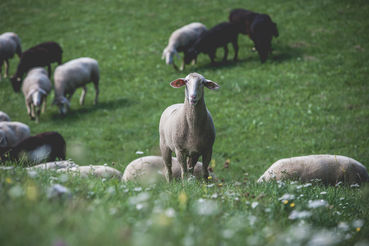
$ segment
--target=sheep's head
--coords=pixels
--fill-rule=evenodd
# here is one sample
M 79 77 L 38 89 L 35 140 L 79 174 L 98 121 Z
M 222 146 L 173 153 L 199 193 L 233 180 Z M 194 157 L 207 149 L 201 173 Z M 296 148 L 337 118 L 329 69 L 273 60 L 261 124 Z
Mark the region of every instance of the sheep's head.
M 199 53 L 199 51 L 192 47 L 188 51 L 184 53 L 184 60 L 185 64 L 190 64 L 191 61 L 197 58 L 197 57 Z
M 170 84 L 172 87 L 177 88 L 181 87 L 185 85 L 186 86 L 185 93 L 186 100 L 192 105 L 196 105 L 200 100 L 203 96 L 203 90 L 204 86 L 212 90 L 217 90 L 221 87 L 218 84 L 210 80 L 205 79 L 201 74 L 195 73 L 191 73 L 186 76 L 186 78 L 180 78 L 173 81 Z
M 19 92 L 21 87 L 21 83 L 22 81 L 21 77 L 16 76 L 15 74 L 14 76 L 12 76 L 10 80 L 11 80 L 11 82 L 14 92 Z
M 163 50 L 162 59 L 165 59 L 167 65 L 169 65 L 173 63 L 173 57 L 176 52 L 176 51 L 167 47 Z
M 4 131 L 2 130 L 0 130 L 0 147 L 1 147 L 3 148 L 8 146 L 8 142 Z
M 58 106 L 59 107 L 59 111 L 61 115 L 65 115 L 68 111 L 70 107 L 70 103 L 67 98 L 63 97 L 65 96 L 61 96 L 56 98 L 55 98 L 53 102 L 53 104 Z

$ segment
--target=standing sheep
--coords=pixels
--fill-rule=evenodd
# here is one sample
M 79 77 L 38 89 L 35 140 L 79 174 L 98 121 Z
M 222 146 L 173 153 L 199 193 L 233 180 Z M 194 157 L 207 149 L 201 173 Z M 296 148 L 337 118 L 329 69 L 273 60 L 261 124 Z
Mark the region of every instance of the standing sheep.
M 44 68 L 37 67 L 30 70 L 25 78 L 22 86 L 22 90 L 25 98 L 25 102 L 27 109 L 28 115 L 30 116 L 31 120 L 35 119 L 38 124 L 41 108 L 42 105 L 42 113 L 44 113 L 46 106 L 47 101 L 47 97 L 52 88 L 52 85 L 50 81 Z M 36 107 L 36 113 L 34 112 Z
M 241 25 L 241 33 L 248 35 L 253 42 L 258 53 L 261 61 L 263 63 L 265 62 L 272 50 L 271 42 L 273 37 L 278 37 L 279 35 L 276 23 L 272 21 L 269 15 L 256 13 L 245 9 L 233 9 L 230 13 L 229 17 L 229 21 L 233 23 Z
M 169 84 L 176 89 L 185 85 L 185 99 L 184 104 L 175 104 L 169 107 L 162 113 L 159 126 L 160 140 L 160 146 L 161 152 L 166 168 L 166 177 L 169 183 L 172 179 L 172 151 L 174 151 L 181 167 L 181 174 L 182 180 L 187 172 L 187 156 L 188 158 L 188 164 L 191 174 L 200 156 L 202 156 L 203 166 L 203 175 L 206 180 L 209 176 L 208 167 L 212 154 L 212 147 L 215 140 L 215 129 L 211 115 L 206 107 L 204 97 L 204 86 L 215 91 L 221 87 L 216 83 L 206 79 L 201 75 L 197 73 L 191 73 L 184 78 L 176 79 Z
M 99 69 L 98 62 L 91 58 L 86 57 L 82 58 L 77 58 L 57 67 L 54 73 L 54 77 L 55 97 L 54 102 L 59 108 L 60 113 L 64 115 L 68 110 L 70 105 L 69 101 L 77 88 L 82 87 L 83 89 L 80 99 L 80 104 L 83 105 L 85 97 L 87 90 L 86 84 L 92 81 L 94 83 L 95 91 L 95 97 L 94 104 L 98 104 L 99 86 Z
M 22 123 L 18 122 L 9 122 L 3 121 L 5 122 L 0 122 L 0 147 L 6 148 L 7 147 L 12 147 L 16 146 L 19 142 L 26 138 L 30 136 L 30 128 L 26 125 Z
M 21 43 L 20 39 L 16 33 L 11 32 L 7 32 L 0 35 L 0 79 L 1 81 L 2 66 L 5 61 L 5 72 L 4 77 L 5 79 L 8 75 L 9 69 L 9 59 L 13 58 L 16 53 L 20 59 L 22 52 Z
M 188 50 L 185 54 L 184 60 L 186 64 L 189 64 L 192 60 L 196 59 L 199 53 L 203 53 L 208 54 L 212 64 L 216 63 L 214 62 L 217 47 L 224 47 L 224 55 L 223 59 L 224 63 L 227 59 L 228 53 L 228 43 L 232 43 L 235 53 L 234 57 L 234 61 L 237 61 L 238 53 L 238 35 L 240 31 L 240 26 L 241 25 L 227 22 L 223 22 L 211 28 L 209 31 L 204 32 Z
M 15 74 L 11 78 L 12 85 L 15 92 L 19 92 L 21 85 L 22 79 L 25 73 L 27 73 L 31 68 L 48 66 L 48 76 L 51 77 L 51 63 L 56 62 L 60 65 L 62 62 L 62 49 L 58 43 L 54 42 L 43 42 L 23 52 Z
M 172 64 L 175 69 L 178 70 L 178 68 L 175 64 L 173 58 L 175 54 L 179 58 L 178 52 L 182 52 L 186 53 L 187 51 L 194 43 L 200 36 L 202 33 L 207 31 L 206 26 L 199 22 L 195 22 L 184 26 L 174 31 L 171 35 L 169 39 L 167 47 L 163 50 L 162 59 L 165 59 L 167 65 Z M 185 65 L 184 57 L 182 63 L 180 70 L 183 70 Z
M 4 112 L 0 111 L 0 121 L 11 121 L 10 117 Z

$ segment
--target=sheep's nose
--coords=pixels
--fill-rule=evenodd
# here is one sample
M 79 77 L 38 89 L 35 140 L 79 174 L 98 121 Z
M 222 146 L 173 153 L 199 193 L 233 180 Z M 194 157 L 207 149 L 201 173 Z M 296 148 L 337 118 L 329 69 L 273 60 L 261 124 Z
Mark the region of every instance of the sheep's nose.
M 190 97 L 191 99 L 195 99 L 196 97 L 196 95 L 191 95 Z

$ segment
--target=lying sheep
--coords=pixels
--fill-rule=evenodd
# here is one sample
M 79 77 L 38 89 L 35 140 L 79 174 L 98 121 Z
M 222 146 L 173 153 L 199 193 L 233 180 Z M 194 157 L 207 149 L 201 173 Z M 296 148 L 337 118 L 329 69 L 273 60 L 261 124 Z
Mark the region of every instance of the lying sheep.
M 269 167 L 263 175 L 259 178 L 258 182 L 261 182 L 275 180 L 290 179 L 299 180 L 303 182 L 307 182 L 311 180 L 317 179 L 321 180 L 324 184 L 334 185 L 339 182 L 350 184 L 356 183 L 369 182 L 369 176 L 366 167 L 354 159 L 348 157 L 336 155 L 308 155 L 310 156 L 305 156 L 282 159 L 276 162 Z
M 116 178 L 120 180 L 122 176 L 121 172 L 114 168 L 108 166 L 102 165 L 97 165 L 95 166 L 92 165 L 88 166 L 81 166 L 69 168 L 58 169 L 57 172 L 62 173 L 70 173 L 74 175 L 78 175 L 81 177 L 86 178 L 90 176 L 91 175 L 98 177 L 105 178 Z
M 175 64 L 173 60 L 174 54 L 179 58 L 178 52 L 182 52 L 186 53 L 187 51 L 194 43 L 200 36 L 203 32 L 207 31 L 206 26 L 199 22 L 195 22 L 184 26 L 174 31 L 171 35 L 169 39 L 167 47 L 163 50 L 162 59 L 165 59 L 167 65 L 172 64 L 175 69 L 178 70 L 178 68 Z M 184 58 L 183 59 L 180 71 L 183 70 L 185 65 Z
M 22 123 L 18 122 L 9 122 L 3 121 L 5 122 L 0 122 L 0 147 L 3 148 L 9 148 L 14 147 L 20 142 L 24 139 L 30 136 L 30 128 L 26 125 Z
M 248 10 L 242 9 L 233 9 L 230 13 L 229 17 L 229 21 L 236 24 L 240 24 L 242 26 L 241 33 L 248 35 L 253 42 L 258 53 L 261 61 L 263 63 L 265 62 L 272 50 L 271 42 L 273 37 L 278 37 L 279 35 L 276 23 L 272 21 L 269 15 L 256 13 Z
M 52 88 L 52 85 L 50 81 L 44 68 L 37 67 L 30 70 L 25 78 L 22 86 L 22 90 L 25 98 L 25 102 L 27 109 L 28 114 L 31 119 L 32 120 L 36 119 L 38 123 L 42 105 L 42 113 L 44 113 L 46 106 L 47 101 L 47 97 Z
M 87 90 L 86 84 L 92 81 L 94 83 L 95 91 L 95 97 L 94 104 L 98 104 L 99 86 L 99 67 L 97 61 L 91 58 L 84 57 L 86 58 L 77 58 L 57 67 L 54 73 L 55 98 L 53 103 L 57 105 L 61 114 L 66 114 L 70 106 L 70 102 L 69 101 L 72 96 L 77 88 L 82 87 L 83 89 L 80 99 L 80 104 L 83 105 L 85 97 Z
M 15 74 L 12 76 L 11 80 L 14 91 L 17 92 L 20 90 L 22 79 L 25 73 L 27 73 L 31 68 L 48 66 L 48 76 L 51 77 L 51 63 L 56 62 L 60 65 L 62 62 L 62 49 L 58 43 L 54 42 L 43 42 L 23 52 Z
M 218 84 L 212 81 L 206 79 L 201 75 L 197 73 L 190 73 L 185 79 L 181 78 L 175 80 L 170 83 L 171 87 L 177 88 L 185 86 L 185 99 L 184 104 L 177 104 L 170 106 L 162 113 L 159 126 L 160 140 L 160 146 L 161 152 L 166 168 L 166 177 L 168 181 L 172 181 L 172 151 L 174 151 L 181 167 L 181 174 L 182 180 L 187 172 L 187 156 L 188 158 L 188 164 L 191 173 L 200 156 L 202 156 L 203 166 L 202 165 L 204 179 L 207 179 L 209 175 L 208 171 L 208 167 L 212 154 L 212 147 L 215 140 L 215 130 L 212 118 L 206 107 L 204 97 L 204 86 L 215 91 L 220 88 Z
M 135 160 L 128 164 L 128 166 L 126 167 L 121 180 L 125 182 L 130 181 L 145 183 L 154 183 L 157 181 L 165 179 L 165 166 L 163 162 L 163 158 L 160 156 L 145 156 L 147 157 L 142 157 Z M 181 179 L 181 170 L 180 165 L 176 158 L 172 157 L 172 174 L 175 179 Z M 194 176 L 198 178 L 203 178 L 202 167 L 202 162 L 197 162 L 194 168 Z
M 223 61 L 227 61 L 228 51 L 227 43 L 232 43 L 235 53 L 234 57 L 234 61 L 237 61 L 238 57 L 238 35 L 240 31 L 240 26 L 241 25 L 227 22 L 223 22 L 211 28 L 209 31 L 204 32 L 188 50 L 185 54 L 184 60 L 186 64 L 189 64 L 192 60 L 196 59 L 199 53 L 204 53 L 209 55 L 212 65 L 215 61 L 216 50 L 219 46 L 224 48 L 224 54 Z
M 59 133 L 55 132 L 45 132 L 26 138 L 20 142 L 14 147 L 9 151 L 9 159 L 13 161 L 21 162 L 26 165 L 33 165 L 41 163 L 45 161 L 49 162 L 59 160 L 65 160 L 66 154 L 66 144 L 64 139 Z
M 26 168 L 28 170 L 55 170 L 69 168 L 78 167 L 78 165 L 72 161 L 70 160 L 64 160 L 62 161 L 54 161 L 40 164 Z
M 0 121 L 11 121 L 10 117 L 4 112 L 0 111 Z
M 0 79 L 1 81 L 2 67 L 3 63 L 5 63 L 5 72 L 4 77 L 5 79 L 8 75 L 9 71 L 9 59 L 13 58 L 16 53 L 20 59 L 22 52 L 21 43 L 20 39 L 16 33 L 11 32 L 7 32 L 0 35 Z

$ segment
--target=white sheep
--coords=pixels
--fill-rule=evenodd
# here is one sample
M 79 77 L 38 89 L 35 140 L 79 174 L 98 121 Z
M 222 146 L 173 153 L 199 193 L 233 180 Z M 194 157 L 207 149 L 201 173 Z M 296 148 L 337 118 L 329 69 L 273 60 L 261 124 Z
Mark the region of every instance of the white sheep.
M 188 158 L 188 164 L 191 173 L 200 156 L 202 156 L 203 167 L 203 175 L 206 180 L 208 177 L 208 166 L 212 156 L 212 147 L 215 140 L 215 129 L 211 115 L 206 107 L 204 97 L 204 86 L 215 91 L 221 87 L 216 83 L 206 79 L 201 75 L 197 73 L 191 73 L 184 78 L 176 79 L 169 84 L 176 89 L 185 85 L 185 99 L 184 104 L 177 104 L 170 106 L 162 113 L 159 126 L 160 140 L 160 146 L 161 152 L 166 168 L 166 177 L 168 181 L 172 181 L 172 151 L 174 151 L 181 167 L 181 174 L 182 180 L 187 172 L 187 156 Z
M 10 117 L 4 112 L 2 111 L 0 111 L 0 121 L 11 121 Z
M 0 35 L 0 79 L 1 81 L 2 66 L 5 61 L 5 72 L 4 77 L 5 79 L 8 75 L 9 71 L 9 59 L 13 58 L 16 53 L 20 58 L 22 53 L 21 44 L 21 43 L 20 39 L 16 33 L 11 32 L 7 32 Z
M 5 148 L 13 147 L 26 138 L 30 136 L 30 128 L 26 125 L 22 123 L 18 122 L 9 122 L 3 121 L 5 122 L 0 122 L 0 147 Z
M 293 158 L 281 159 L 270 166 L 263 175 L 259 178 L 258 182 L 288 179 L 298 180 L 305 182 L 316 179 L 320 180 L 325 184 L 335 185 L 336 183 L 341 182 L 349 184 L 367 182 L 369 181 L 368 173 L 366 167 L 354 159 L 348 157 L 337 155 L 308 155 L 310 156 L 291 157 Z
M 82 87 L 83 89 L 80 99 L 80 104 L 83 105 L 85 97 L 87 90 L 86 84 L 92 81 L 94 83 L 95 91 L 95 97 L 94 104 L 98 104 L 99 86 L 99 69 L 98 62 L 91 58 L 85 57 L 83 58 L 77 58 L 57 67 L 54 73 L 54 77 L 55 97 L 54 102 L 59 108 L 61 114 L 66 114 L 69 108 L 70 104 L 69 100 L 72 96 L 77 88 Z
M 143 183 L 154 183 L 160 180 L 165 180 L 165 166 L 163 162 L 163 158 L 160 156 L 146 156 L 137 159 L 129 163 L 125 169 L 122 177 L 122 181 L 126 182 L 131 181 Z M 181 170 L 180 165 L 177 159 L 174 156 L 172 159 L 172 174 L 175 179 L 181 179 Z M 194 168 L 194 176 L 198 178 L 203 178 L 202 167 L 202 163 L 198 161 Z
M 26 168 L 28 170 L 54 170 L 63 169 L 77 167 L 79 166 L 71 160 L 64 160 L 62 161 L 55 161 L 44 163 L 30 167 Z
M 32 69 L 28 72 L 26 77 L 23 82 L 22 89 L 25 99 L 25 103 L 27 108 L 27 112 L 29 116 L 32 120 L 35 119 L 37 123 L 39 120 L 40 112 L 44 113 L 46 107 L 47 101 L 47 97 L 52 88 L 52 85 L 48 77 L 48 73 L 43 67 L 37 67 Z M 42 106 L 42 111 L 41 109 Z
M 186 53 L 187 51 L 194 43 L 200 36 L 203 32 L 207 31 L 206 26 L 199 22 L 195 22 L 184 26 L 174 31 L 171 35 L 169 39 L 167 47 L 163 51 L 162 55 L 162 59 L 166 59 L 166 64 L 168 65 L 172 64 L 175 69 L 178 70 L 178 68 L 175 64 L 173 60 L 174 54 L 180 59 L 178 52 L 182 52 Z M 185 63 L 183 59 L 181 69 L 183 71 Z
M 79 166 L 75 167 L 58 169 L 57 172 L 64 173 L 69 173 L 73 175 L 78 175 L 81 177 L 86 178 L 90 175 L 103 178 L 116 178 L 120 180 L 122 176 L 121 172 L 114 168 L 108 166 L 102 165 L 92 165 L 88 166 Z

